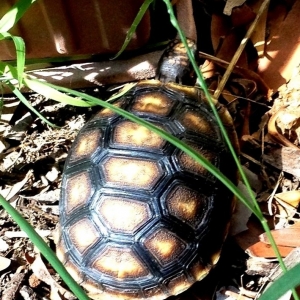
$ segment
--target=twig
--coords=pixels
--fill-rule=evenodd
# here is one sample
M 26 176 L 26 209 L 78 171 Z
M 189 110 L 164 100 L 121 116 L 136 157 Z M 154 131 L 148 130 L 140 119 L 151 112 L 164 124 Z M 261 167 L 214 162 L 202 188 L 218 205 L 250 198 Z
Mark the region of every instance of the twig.
M 249 28 L 245 36 L 241 42 L 239 47 L 233 57 L 226 71 L 223 76 L 223 77 L 218 86 L 214 94 L 214 97 L 217 101 L 221 94 L 229 77 L 233 70 L 248 41 L 253 33 L 258 23 L 258 22 L 262 15 L 265 9 L 268 7 L 270 0 L 265 0 L 262 4 L 257 14 L 255 19 Z

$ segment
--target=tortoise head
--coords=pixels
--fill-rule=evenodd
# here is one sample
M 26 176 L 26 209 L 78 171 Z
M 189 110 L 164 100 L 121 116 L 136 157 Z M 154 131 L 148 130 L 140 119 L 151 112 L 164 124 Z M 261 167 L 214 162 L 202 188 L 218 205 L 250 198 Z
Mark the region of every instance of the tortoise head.
M 183 43 L 179 40 L 174 40 L 168 45 L 161 57 L 158 64 L 156 79 L 157 79 L 164 83 L 172 82 L 180 84 L 189 85 L 195 85 L 195 76 L 193 68 L 191 63 L 188 58 L 187 51 Z M 197 57 L 197 48 L 196 44 L 193 40 L 187 39 L 188 45 L 193 54 L 196 59 Z

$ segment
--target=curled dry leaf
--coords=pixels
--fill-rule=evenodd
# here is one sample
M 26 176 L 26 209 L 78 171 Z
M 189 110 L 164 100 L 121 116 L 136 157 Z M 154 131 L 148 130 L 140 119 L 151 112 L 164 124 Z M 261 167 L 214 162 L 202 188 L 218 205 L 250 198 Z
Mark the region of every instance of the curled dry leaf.
M 291 191 L 280 193 L 274 195 L 274 198 L 270 199 L 271 203 L 269 203 L 269 207 L 270 207 L 272 211 L 269 211 L 270 215 L 274 215 L 275 217 L 274 221 L 275 225 L 275 229 L 280 229 L 284 228 L 288 225 L 290 220 L 298 221 L 294 217 L 297 212 L 297 208 L 299 204 L 300 196 L 300 191 L 294 190 L 296 191 Z
M 32 171 L 30 170 L 29 170 L 26 175 L 22 181 L 18 182 L 11 187 L 1 191 L 0 189 L 0 194 L 7 200 L 9 200 L 17 194 L 23 187 L 27 182 L 32 175 Z
M 276 194 L 275 197 L 280 200 L 288 204 L 294 208 L 297 208 L 299 204 L 300 200 L 300 191 L 298 190 L 294 190 L 296 191 L 290 191 Z
M 287 108 L 282 108 L 273 114 L 269 121 L 268 126 L 268 132 L 274 140 L 285 146 L 296 148 L 299 143 L 300 139 L 300 108 L 290 107 L 285 107 Z

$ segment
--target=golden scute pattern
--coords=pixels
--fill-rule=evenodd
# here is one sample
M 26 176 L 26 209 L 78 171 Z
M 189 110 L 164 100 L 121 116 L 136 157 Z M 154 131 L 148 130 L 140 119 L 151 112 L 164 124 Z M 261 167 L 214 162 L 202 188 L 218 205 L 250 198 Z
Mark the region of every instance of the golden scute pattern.
M 184 242 L 179 239 L 178 237 L 168 230 L 164 228 L 160 228 L 146 238 L 144 242 L 145 247 L 149 250 L 154 257 L 158 260 L 160 264 L 164 266 L 172 262 L 182 254 L 186 246 Z
M 81 254 L 84 252 L 98 240 L 102 237 L 101 236 L 99 232 L 94 226 L 92 222 L 87 218 L 84 218 L 76 223 L 70 227 L 69 231 L 69 235 L 72 242 L 74 246 Z
M 162 175 L 162 171 L 157 162 L 147 160 L 116 157 L 111 157 L 103 163 L 103 169 L 105 178 L 108 183 L 111 183 L 134 188 L 145 189 L 152 189 L 153 187 Z
M 84 158 L 85 157 L 90 157 L 96 150 L 99 145 L 100 140 L 102 135 L 101 129 L 98 128 L 87 132 L 86 133 L 85 135 L 81 136 L 81 138 L 77 140 L 73 148 L 73 150 L 70 156 L 70 160 L 73 161 Z
M 159 136 L 159 135 L 148 129 L 146 127 L 130 121 L 123 121 L 116 126 L 113 135 L 113 144 L 119 144 L 123 146 L 131 146 L 141 148 L 161 149 L 165 143 L 165 140 Z M 157 126 L 161 129 L 163 127 Z
M 104 118 L 108 118 L 116 115 L 118 114 L 112 111 L 112 110 L 108 108 L 105 108 L 101 110 L 96 114 L 96 117 Z M 112 105 L 118 108 L 121 108 L 123 103 L 122 101 L 117 101 Z
M 176 295 L 186 290 L 191 284 L 183 273 L 180 275 L 171 279 L 167 285 L 168 288 L 172 295 Z
M 90 198 L 92 194 L 92 186 L 88 172 L 82 172 L 82 173 L 75 175 L 67 180 L 66 189 L 66 205 L 65 210 L 66 208 L 66 213 L 70 213 L 73 210 L 87 203 L 87 202 Z
M 138 96 L 136 98 L 132 108 L 134 111 L 146 113 L 150 113 L 161 116 L 167 116 L 170 112 L 174 104 L 172 100 L 165 94 L 158 91 L 154 91 L 150 93 L 145 93 Z
M 201 264 L 201 263 L 197 261 L 190 267 L 190 272 L 192 276 L 193 276 L 196 281 L 200 281 L 201 280 L 208 275 L 209 272 L 211 268 L 211 264 L 210 266 L 209 264 L 205 266 Z
M 99 206 L 98 210 L 103 219 L 108 227 L 114 231 L 124 233 L 132 233 L 145 223 L 151 218 L 151 213 L 149 208 L 146 203 L 139 202 L 132 200 L 113 197 L 103 197 L 103 200 Z
M 166 198 L 166 203 L 170 214 L 183 221 L 189 223 L 194 229 L 198 226 L 201 221 L 200 216 L 201 218 L 201 214 L 203 207 L 203 201 L 205 198 L 205 196 L 195 191 L 183 186 L 175 186 L 175 188 L 170 191 Z
M 94 269 L 105 274 L 113 277 L 118 280 L 123 280 L 123 279 L 144 277 L 150 274 L 147 268 L 134 253 L 130 248 L 118 248 L 111 246 L 107 246 L 104 251 L 100 253 L 98 257 L 95 257 L 95 260 L 92 266 Z
M 199 112 L 194 111 L 189 109 L 189 110 L 184 111 L 180 119 L 181 124 L 183 125 L 186 130 L 194 132 L 198 134 L 204 134 L 211 139 L 215 139 L 218 137 L 215 129 L 211 122 L 206 118 L 205 118 L 204 114 L 200 115 Z
M 197 162 L 187 154 L 186 153 L 182 151 L 178 153 L 178 161 L 181 168 L 186 171 L 200 176 L 207 176 L 209 173 L 206 169 L 202 164 Z M 195 144 L 187 143 L 187 144 L 202 156 L 204 156 L 207 160 L 213 164 L 215 164 L 215 159 L 218 157 L 217 154 L 210 150 L 205 149 L 200 146 Z

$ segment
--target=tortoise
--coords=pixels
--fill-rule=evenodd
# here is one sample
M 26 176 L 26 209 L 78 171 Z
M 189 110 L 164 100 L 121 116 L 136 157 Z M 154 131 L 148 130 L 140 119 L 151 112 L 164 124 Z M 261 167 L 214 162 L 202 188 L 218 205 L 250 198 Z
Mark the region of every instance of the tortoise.
M 224 240 L 227 235 L 234 203 L 234 197 L 220 182 L 201 165 L 170 143 L 144 127 L 128 120 L 108 109 L 101 109 L 80 131 L 73 144 L 65 164 L 62 182 L 60 204 L 60 235 L 57 247 L 57 255 L 74 279 L 88 291 L 91 298 L 98 299 L 164 299 L 172 295 L 176 295 L 186 290 L 195 282 L 204 278 L 218 261 Z M 235 165 L 222 136 L 215 118 L 202 90 L 194 86 L 185 85 L 193 76 L 185 48 L 181 42 L 175 40 L 167 49 L 160 60 L 157 79 L 141 81 L 123 97 L 113 104 L 132 113 L 181 139 L 206 158 L 230 179 L 236 182 L 237 174 Z M 232 120 L 227 110 L 219 102 L 214 103 L 234 145 L 237 149 L 237 140 Z M 189 46 L 196 54 L 196 46 L 192 40 L 188 40 Z

